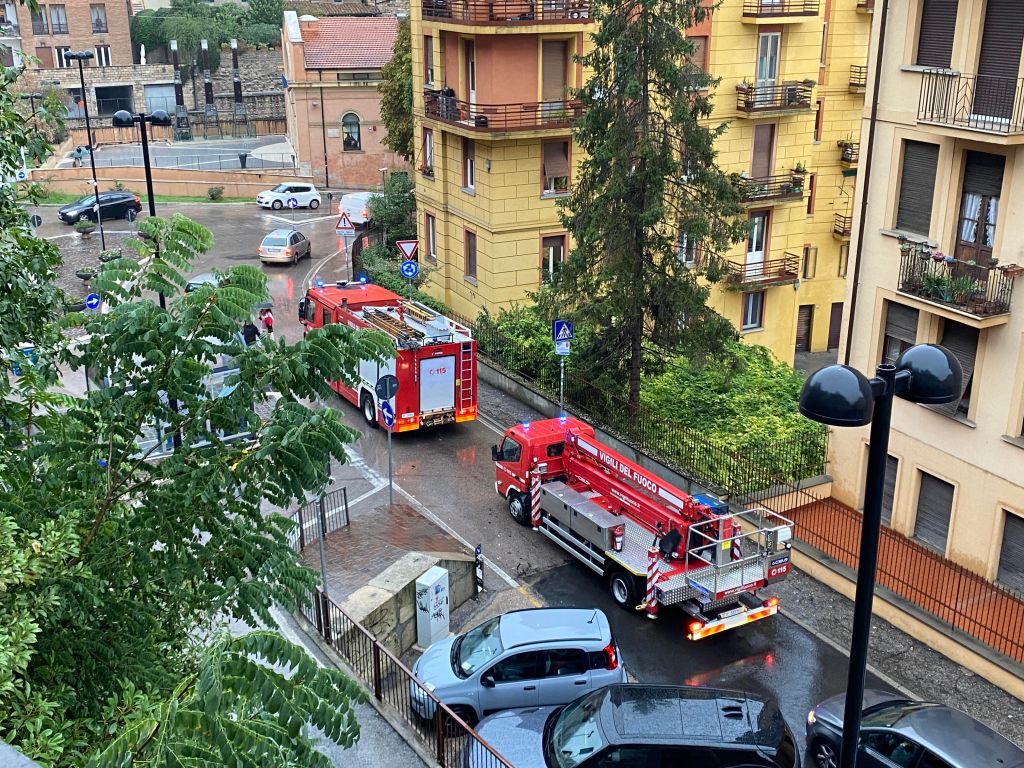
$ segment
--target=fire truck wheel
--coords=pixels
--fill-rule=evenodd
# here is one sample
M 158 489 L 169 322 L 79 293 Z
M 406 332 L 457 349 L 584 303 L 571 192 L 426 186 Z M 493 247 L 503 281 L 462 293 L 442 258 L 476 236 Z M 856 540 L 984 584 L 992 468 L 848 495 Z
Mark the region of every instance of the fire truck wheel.
M 509 511 L 513 519 L 522 526 L 526 526 L 530 524 L 530 514 L 528 501 L 526 496 L 515 491 L 511 491 L 508 496 L 508 503 Z
M 637 604 L 636 579 L 625 571 L 617 568 L 609 572 L 607 580 L 610 595 L 614 601 L 620 608 L 633 612 Z
M 361 397 L 361 406 L 364 417 L 370 427 L 376 429 L 378 425 L 373 399 L 370 395 L 364 392 Z

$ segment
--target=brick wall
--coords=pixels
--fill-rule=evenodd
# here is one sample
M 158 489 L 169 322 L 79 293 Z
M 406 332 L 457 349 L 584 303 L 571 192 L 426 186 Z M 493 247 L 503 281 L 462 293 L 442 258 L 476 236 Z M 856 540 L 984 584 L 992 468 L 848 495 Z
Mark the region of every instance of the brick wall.
M 91 117 L 96 117 L 99 113 L 96 97 L 96 87 L 124 85 L 131 86 L 135 108 L 142 109 L 146 105 L 144 85 L 149 84 L 168 84 L 173 82 L 173 71 L 170 65 L 135 65 L 129 64 L 106 67 L 88 67 L 85 71 L 86 92 Z M 63 92 L 80 88 L 80 77 L 77 66 L 73 69 L 31 69 L 26 71 L 19 83 L 19 89 L 26 91 L 46 92 L 51 89 L 57 89 Z
M 45 15 L 47 23 L 47 34 L 34 34 L 30 11 L 26 5 L 17 4 L 17 14 L 22 37 L 21 43 L 24 53 L 39 56 L 43 61 L 41 68 L 55 67 L 54 52 L 55 47 L 70 47 L 71 51 L 95 50 L 97 46 L 109 46 L 110 65 L 132 65 L 132 48 L 130 35 L 128 3 L 124 0 L 63 0 L 62 3 L 41 3 L 39 8 Z M 106 16 L 106 30 L 93 31 L 90 5 L 102 6 Z M 51 9 L 63 7 L 66 20 L 66 33 L 52 24 Z

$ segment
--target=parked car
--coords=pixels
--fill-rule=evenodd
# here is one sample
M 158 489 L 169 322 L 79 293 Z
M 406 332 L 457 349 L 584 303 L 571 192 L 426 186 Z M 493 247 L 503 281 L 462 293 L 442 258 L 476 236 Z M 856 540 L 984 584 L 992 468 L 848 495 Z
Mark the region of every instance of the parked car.
M 320 206 L 321 200 L 320 194 L 314 185 L 307 183 L 291 182 L 293 183 L 282 183 L 271 189 L 258 193 L 255 201 L 262 207 L 277 210 L 287 207 L 289 198 L 295 198 L 298 207 L 307 207 L 315 210 Z
M 566 704 L 584 693 L 607 685 L 626 681 L 626 671 L 605 613 L 596 609 L 567 609 L 542 608 L 509 612 L 490 619 L 464 634 L 439 641 L 427 649 L 414 666 L 414 673 L 423 685 L 464 720 L 472 724 L 485 715 L 507 708 Z M 436 704 L 415 683 L 410 683 L 413 710 L 427 720 L 435 715 Z
M 857 761 L 858 768 L 1017 768 L 1024 768 L 1024 751 L 999 734 L 964 713 L 945 705 L 915 701 L 893 693 L 876 690 L 866 690 L 864 696 L 860 746 Z M 816 768 L 838 768 L 846 694 L 839 694 L 820 703 L 808 713 L 806 731 L 809 756 Z
M 103 220 L 126 218 L 130 210 L 138 213 L 141 209 L 141 202 L 138 196 L 130 192 L 108 191 L 99 194 L 100 213 Z M 58 211 L 59 220 L 67 224 L 74 224 L 80 220 L 85 219 L 93 221 L 97 221 L 94 209 L 96 202 L 96 195 L 89 195 L 62 207 Z
M 297 264 L 300 258 L 311 257 L 311 243 L 301 232 L 291 229 L 276 229 L 264 237 L 257 251 L 262 263 L 288 263 Z
M 370 208 L 370 202 L 373 198 L 382 196 L 377 192 L 358 192 L 343 195 L 339 201 L 338 213 L 345 212 L 354 226 L 359 227 L 366 227 L 372 219 Z
M 188 279 L 184 289 L 184 293 L 190 293 L 204 286 L 209 286 L 216 288 L 223 284 L 222 279 L 212 272 L 205 272 Z
M 657 685 L 618 684 L 584 695 L 566 706 L 509 710 L 481 720 L 476 729 L 481 739 L 517 768 L 648 768 L 728 766 L 732 768 L 799 768 L 800 760 L 795 739 L 774 700 L 745 693 L 701 687 Z M 466 761 L 470 768 L 483 768 L 493 763 L 481 742 L 473 741 Z

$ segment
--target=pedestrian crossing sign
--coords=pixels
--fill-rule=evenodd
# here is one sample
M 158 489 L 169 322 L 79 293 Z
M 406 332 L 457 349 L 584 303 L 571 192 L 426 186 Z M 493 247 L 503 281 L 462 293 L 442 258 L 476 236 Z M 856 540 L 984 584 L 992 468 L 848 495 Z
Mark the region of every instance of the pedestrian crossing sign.
M 561 342 L 567 342 L 574 339 L 574 327 L 573 322 L 564 320 L 553 320 L 553 339 L 556 343 Z

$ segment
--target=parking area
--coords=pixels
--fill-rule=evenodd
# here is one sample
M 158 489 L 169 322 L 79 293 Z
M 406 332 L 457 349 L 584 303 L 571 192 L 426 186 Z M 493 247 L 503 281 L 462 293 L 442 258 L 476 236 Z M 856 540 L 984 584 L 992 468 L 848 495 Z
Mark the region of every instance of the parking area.
M 266 136 L 252 139 L 229 138 L 220 140 L 197 140 L 183 143 L 156 142 L 150 143 L 150 154 L 151 166 L 155 168 L 174 168 L 186 170 L 227 170 L 271 168 L 294 168 L 296 164 L 295 152 L 286 136 Z M 99 146 L 95 152 L 95 162 L 97 167 L 143 166 L 143 161 L 140 143 Z M 76 161 L 74 147 L 71 152 L 58 163 L 58 168 L 73 167 Z M 79 160 L 83 166 L 89 166 L 88 155 Z

